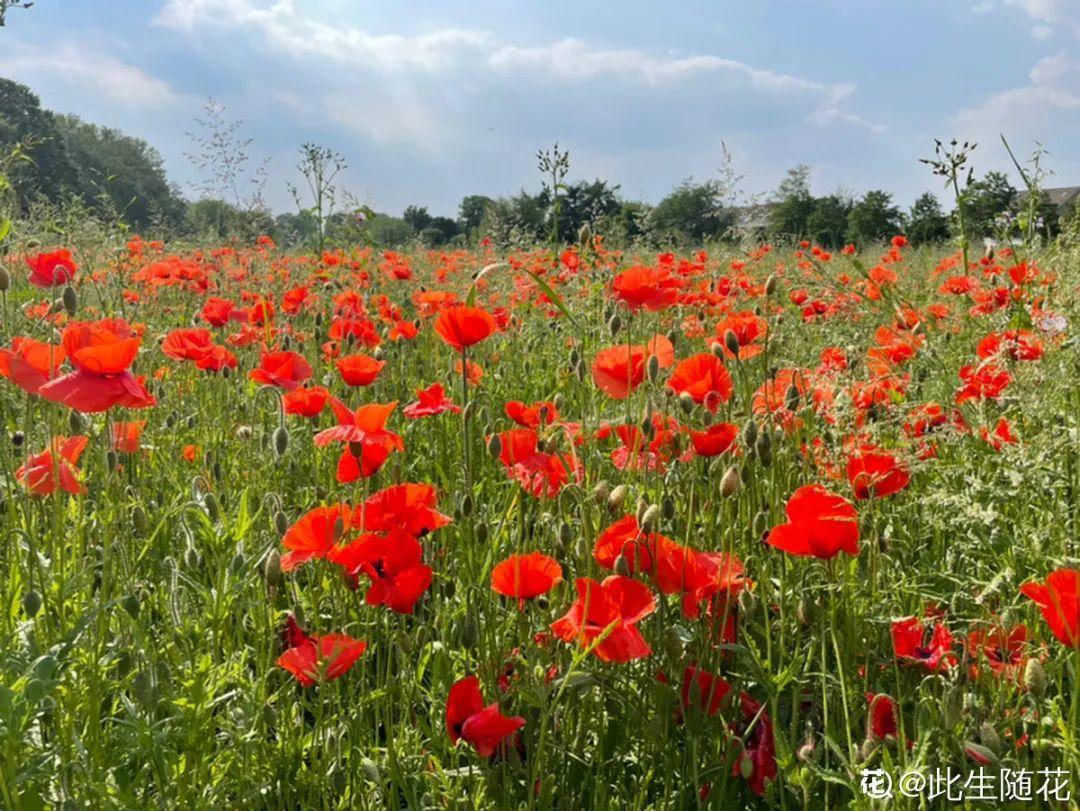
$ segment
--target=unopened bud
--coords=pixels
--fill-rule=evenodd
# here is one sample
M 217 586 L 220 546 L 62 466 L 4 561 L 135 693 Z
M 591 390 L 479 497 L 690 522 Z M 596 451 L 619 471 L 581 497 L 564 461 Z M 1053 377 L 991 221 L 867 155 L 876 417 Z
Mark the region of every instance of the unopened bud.
M 729 352 L 737 357 L 740 347 L 738 338 L 734 331 L 730 330 L 725 330 L 724 337 L 724 343 Z
M 621 319 L 618 313 L 614 313 L 608 322 L 608 328 L 609 332 L 612 336 L 616 336 L 621 331 L 622 325 Z
M 692 396 L 689 392 L 685 391 L 680 393 L 678 399 L 680 408 L 686 413 L 688 414 L 692 411 L 696 405 Z
M 22 601 L 22 606 L 24 611 L 29 618 L 34 618 L 41 610 L 43 603 L 43 599 L 40 593 L 35 590 L 29 590 L 24 595 Z
M 497 458 L 501 455 L 501 451 L 502 449 L 500 436 L 497 434 L 493 434 L 490 438 L 487 444 L 488 452 L 492 457 Z
M 621 507 L 626 495 L 626 485 L 619 485 L 613 488 L 607 498 L 607 504 L 610 510 L 615 511 Z
M 281 564 L 281 557 L 279 553 L 276 549 L 271 549 L 265 559 L 263 569 L 264 576 L 268 584 L 273 587 L 279 586 L 283 579 L 283 574 Z
M 62 295 L 62 300 L 66 313 L 70 316 L 74 316 L 78 310 L 78 294 L 71 285 L 67 285 L 64 289 Z
M 777 281 L 774 274 L 768 277 L 765 284 L 765 291 L 766 295 L 771 295 L 775 292 L 777 285 Z
M 654 504 L 649 506 L 643 513 L 640 522 L 641 527 L 647 532 L 655 531 L 659 525 L 661 516 L 661 508 Z
M 721 479 L 720 486 L 720 490 L 721 496 L 728 498 L 732 496 L 739 490 L 741 483 L 739 471 L 736 466 L 730 466 L 725 472 Z
M 6 292 L 10 287 L 10 277 L 7 271 L 2 267 L 0 267 L 0 292 Z
M 284 455 L 288 448 L 290 436 L 287 428 L 283 426 L 279 426 L 274 432 L 273 437 L 274 450 L 279 457 Z
M 629 563 L 625 555 L 620 553 L 616 558 L 614 562 L 614 569 L 617 574 L 628 578 L 632 573 Z
M 1026 663 L 1024 674 L 1024 684 L 1027 690 L 1037 697 L 1043 697 L 1047 686 L 1047 675 L 1045 669 L 1042 664 L 1038 659 L 1032 658 Z

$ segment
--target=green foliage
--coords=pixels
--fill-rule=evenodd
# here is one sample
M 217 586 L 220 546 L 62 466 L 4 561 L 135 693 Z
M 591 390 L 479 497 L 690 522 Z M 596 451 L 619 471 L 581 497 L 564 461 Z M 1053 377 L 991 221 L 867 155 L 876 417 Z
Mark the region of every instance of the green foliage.
M 806 235 L 817 244 L 827 248 L 835 249 L 843 247 L 847 236 L 850 214 L 854 205 L 849 198 L 836 194 L 814 199 L 812 209 L 806 223 Z
M 906 235 L 915 244 L 931 244 L 943 242 L 950 236 L 949 220 L 935 195 L 927 191 L 917 199 L 911 208 L 907 224 Z
M 1005 228 L 1004 218 L 1014 208 L 1017 197 L 1017 192 L 1003 172 L 990 171 L 980 180 L 972 180 L 962 194 L 962 201 L 967 219 L 969 235 L 973 237 L 993 237 Z
M 848 219 L 848 241 L 864 246 L 876 242 L 886 241 L 903 230 L 903 220 L 900 210 L 893 204 L 891 194 L 881 190 L 874 190 L 867 193 L 853 206 Z
M 648 217 L 649 235 L 658 242 L 673 242 L 682 244 L 720 238 L 726 234 L 734 223 L 734 213 L 724 205 L 724 187 L 719 181 L 713 180 L 697 183 L 687 178 L 653 208 Z
M 815 208 L 815 203 L 811 193 L 809 180 L 810 170 L 807 166 L 801 165 L 790 169 L 773 196 L 774 204 L 770 210 L 768 233 L 771 239 L 782 241 L 795 241 L 803 238 L 808 235 L 810 218 Z

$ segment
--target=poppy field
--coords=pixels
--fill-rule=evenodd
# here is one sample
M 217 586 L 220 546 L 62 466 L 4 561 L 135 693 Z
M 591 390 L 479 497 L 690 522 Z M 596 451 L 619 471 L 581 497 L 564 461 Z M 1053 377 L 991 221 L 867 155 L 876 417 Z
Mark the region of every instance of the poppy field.
M 1080 256 L 1064 248 L 1000 247 L 984 256 L 908 245 L 905 239 L 831 253 L 809 243 L 668 253 L 618 252 L 587 233 L 580 244 L 558 249 L 379 252 L 365 246 L 305 255 L 278 249 L 271 240 L 199 248 L 143 240 L 10 242 L 1 268 L 0 387 L 0 805 L 7 808 L 490 808 L 870 808 L 865 773 L 1029 773 L 1031 802 L 1066 808 L 1080 792 L 1080 364 L 1075 342 Z M 894 795 L 888 807 L 937 807 L 947 799 Z

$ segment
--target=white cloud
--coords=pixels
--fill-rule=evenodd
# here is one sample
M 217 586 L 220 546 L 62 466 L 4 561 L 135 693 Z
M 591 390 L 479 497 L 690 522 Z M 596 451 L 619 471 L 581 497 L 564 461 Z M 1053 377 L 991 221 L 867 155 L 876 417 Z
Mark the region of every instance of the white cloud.
M 79 93 L 103 97 L 114 105 L 133 108 L 160 108 L 175 103 L 179 97 L 166 83 L 110 55 L 87 49 L 72 43 L 59 43 L 47 50 L 33 48 L 9 40 L 0 56 L 0 74 L 26 82 L 36 87 L 43 81 L 66 86 Z
M 1044 39 L 1051 37 L 1060 28 L 1080 38 L 1080 3 L 1075 0 L 1002 0 L 1003 6 L 1020 10 L 1033 21 L 1031 32 L 1035 38 Z

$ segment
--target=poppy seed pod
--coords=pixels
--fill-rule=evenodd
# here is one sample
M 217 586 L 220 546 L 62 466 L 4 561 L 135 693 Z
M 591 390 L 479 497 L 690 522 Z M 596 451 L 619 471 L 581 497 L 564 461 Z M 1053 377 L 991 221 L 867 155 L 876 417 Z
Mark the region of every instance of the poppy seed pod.
M 734 331 L 729 329 L 724 331 L 724 343 L 729 352 L 736 356 L 737 359 L 740 346 L 738 338 Z
M 29 590 L 24 595 L 22 601 L 22 606 L 24 611 L 29 618 L 35 618 L 41 609 L 43 604 L 43 599 L 40 593 L 35 590 Z
M 64 289 L 62 295 L 62 301 L 66 312 L 69 316 L 73 316 L 77 313 L 79 304 L 78 295 L 75 289 L 68 284 Z
M 274 431 L 273 438 L 274 450 L 278 457 L 285 455 L 288 448 L 290 438 L 288 429 L 284 426 L 280 426 Z
M 650 381 L 654 381 L 659 377 L 660 369 L 660 363 L 659 358 L 655 355 L 650 355 L 646 365 L 647 376 Z
M 720 486 L 720 493 L 722 497 L 728 498 L 734 495 L 740 488 L 741 482 L 741 478 L 737 467 L 733 465 L 726 470 L 721 479 Z
M 608 328 L 609 332 L 612 336 L 616 336 L 621 331 L 622 325 L 622 321 L 618 313 L 613 314 L 608 322 Z
M 607 498 L 607 505 L 612 512 L 616 511 L 621 507 L 626 495 L 626 485 L 619 485 L 611 490 Z
M 1045 669 L 1040 661 L 1035 658 L 1030 658 L 1026 664 L 1023 679 L 1024 685 L 1028 691 L 1037 697 L 1042 697 L 1045 693 L 1047 685 L 1047 675 Z

